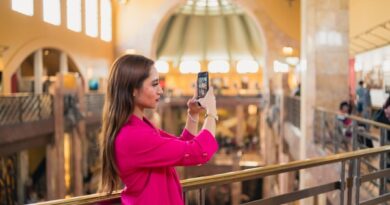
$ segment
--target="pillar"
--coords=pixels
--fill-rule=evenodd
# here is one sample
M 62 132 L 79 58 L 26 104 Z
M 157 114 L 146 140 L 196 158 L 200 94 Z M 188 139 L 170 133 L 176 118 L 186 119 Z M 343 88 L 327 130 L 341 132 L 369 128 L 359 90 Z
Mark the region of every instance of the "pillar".
M 28 151 L 22 151 L 18 153 L 17 162 L 17 193 L 18 203 L 20 204 L 24 204 L 25 194 L 25 184 L 28 178 L 29 172 L 29 158 Z
M 74 168 L 73 166 L 74 172 L 74 192 L 75 196 L 83 195 L 83 165 L 87 163 L 86 157 L 83 157 L 83 148 L 88 146 L 83 146 L 83 142 L 87 143 L 86 136 L 86 123 L 84 118 L 77 122 L 77 126 L 73 130 L 72 151 L 73 158 Z M 77 80 L 77 93 L 78 103 L 79 109 L 81 113 L 86 113 L 86 111 L 84 89 L 82 86 L 81 80 L 79 77 Z
M 60 68 L 60 73 L 64 74 L 68 73 L 68 61 L 67 54 L 65 52 L 61 52 L 60 55 L 60 62 L 59 60 Z
M 245 126 L 245 109 L 244 111 L 245 106 L 240 104 L 236 106 L 236 115 L 237 119 L 236 134 L 235 138 L 237 146 L 239 147 L 243 147 L 244 146 L 244 142 L 243 140 L 245 132 L 246 127 Z
M 241 202 L 242 182 L 235 182 L 231 184 L 231 197 L 232 205 L 240 205 L 241 203 Z M 240 164 L 241 156 L 242 152 L 240 151 L 238 152 L 233 152 L 232 155 L 232 163 L 233 161 L 232 167 L 232 171 L 237 171 L 241 170 Z
M 43 89 L 42 79 L 43 69 L 43 54 L 42 49 L 38 49 L 34 54 L 34 93 L 37 94 L 41 94 Z
M 349 0 L 341 0 L 337 1 L 331 0 L 301 0 L 301 77 L 302 81 L 301 104 L 301 127 L 302 135 L 300 143 L 300 158 L 303 159 L 313 157 L 313 148 L 314 118 L 314 107 L 319 106 L 334 110 L 338 110 L 338 104 L 342 101 L 348 99 L 348 60 L 349 56 L 348 51 L 348 38 L 349 20 L 348 16 Z M 300 189 L 310 186 L 310 182 L 316 183 L 315 177 L 304 171 L 300 171 Z M 309 202 L 304 202 L 304 204 L 312 204 Z

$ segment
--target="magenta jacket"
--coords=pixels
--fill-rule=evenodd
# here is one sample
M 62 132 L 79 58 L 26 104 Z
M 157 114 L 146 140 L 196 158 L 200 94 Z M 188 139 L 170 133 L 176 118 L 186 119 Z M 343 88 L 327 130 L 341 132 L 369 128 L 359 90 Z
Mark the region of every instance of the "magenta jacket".
M 121 196 L 122 204 L 133 205 L 183 205 L 182 191 L 179 178 L 173 166 L 187 166 L 203 164 L 210 160 L 218 148 L 218 144 L 212 134 L 207 130 L 203 130 L 195 137 L 185 129 L 179 138 L 156 128 L 145 118 L 142 120 L 132 114 L 127 123 L 119 131 L 115 141 L 115 155 L 120 177 L 125 186 Z

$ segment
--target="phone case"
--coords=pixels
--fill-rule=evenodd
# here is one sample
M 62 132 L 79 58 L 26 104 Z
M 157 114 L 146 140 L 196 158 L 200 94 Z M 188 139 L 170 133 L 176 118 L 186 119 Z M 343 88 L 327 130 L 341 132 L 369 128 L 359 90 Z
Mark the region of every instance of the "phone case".
M 209 81 L 208 72 L 200 72 L 199 74 L 198 72 L 197 85 L 197 89 L 198 93 L 197 98 L 203 98 L 206 94 L 209 88 Z

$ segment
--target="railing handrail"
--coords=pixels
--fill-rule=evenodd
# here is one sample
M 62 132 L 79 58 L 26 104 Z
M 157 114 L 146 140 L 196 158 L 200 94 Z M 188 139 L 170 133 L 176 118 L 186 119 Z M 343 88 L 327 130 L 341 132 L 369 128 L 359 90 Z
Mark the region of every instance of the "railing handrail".
M 353 120 L 361 122 L 367 124 L 375 126 L 382 128 L 389 129 L 390 131 L 390 125 L 389 125 L 382 123 L 367 119 L 354 115 L 344 114 L 342 114 L 346 117 Z M 331 110 L 321 107 L 316 107 L 315 109 L 319 111 L 325 112 L 337 115 L 341 115 L 341 113 Z
M 359 150 L 351 152 L 342 153 L 324 157 L 295 161 L 284 164 L 269 165 L 269 166 L 254 168 L 226 173 L 214 175 L 181 180 L 182 187 L 186 191 L 220 184 L 224 184 L 256 178 L 278 174 L 285 172 L 293 171 L 328 164 L 344 161 L 352 159 L 386 152 L 390 152 L 390 145 L 374 148 Z M 116 199 L 120 197 L 120 191 L 116 191 L 113 195 L 109 195 L 102 193 L 87 195 L 66 199 L 62 199 L 38 203 L 35 205 L 78 204 L 87 204 L 107 200 Z
M 37 96 L 44 96 L 46 95 L 47 96 L 52 94 L 48 93 L 43 93 L 39 94 L 33 93 L 29 93 L 25 92 L 27 93 L 10 93 L 0 94 L 0 97 L 22 97 Z
M 301 97 L 288 95 L 284 95 L 284 97 L 289 98 L 300 101 L 301 99 Z

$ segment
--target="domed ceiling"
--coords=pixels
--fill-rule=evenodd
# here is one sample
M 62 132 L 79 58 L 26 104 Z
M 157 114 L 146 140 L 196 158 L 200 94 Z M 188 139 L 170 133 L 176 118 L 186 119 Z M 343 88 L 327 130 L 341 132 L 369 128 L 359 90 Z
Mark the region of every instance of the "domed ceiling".
M 188 0 L 185 4 L 176 11 L 169 19 L 163 29 L 158 41 L 157 54 L 157 59 L 171 61 L 177 63 L 188 60 L 204 61 L 221 60 L 225 60 L 231 63 L 241 60 L 254 60 L 260 62 L 263 56 L 263 49 L 260 33 L 255 24 L 240 8 L 228 0 Z

